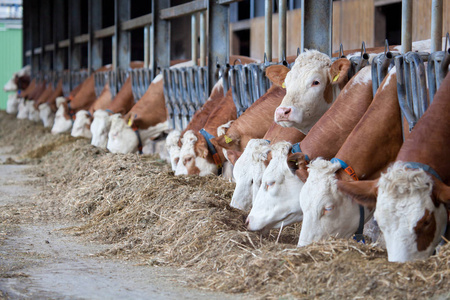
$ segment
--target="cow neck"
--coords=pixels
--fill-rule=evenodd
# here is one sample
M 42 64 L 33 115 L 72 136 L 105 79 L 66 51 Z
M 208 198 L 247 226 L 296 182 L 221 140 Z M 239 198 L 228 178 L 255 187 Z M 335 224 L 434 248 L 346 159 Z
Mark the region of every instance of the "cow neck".
M 82 86 L 78 93 L 75 95 L 71 101 L 71 107 L 76 111 L 84 109 L 84 110 L 88 110 L 90 106 L 94 103 L 96 99 L 94 74 L 93 74 L 87 78 L 82 84 Z
M 112 101 L 112 96 L 109 84 L 106 84 L 101 94 L 100 95 L 90 107 L 89 110 L 90 113 L 93 114 L 95 110 L 100 109 L 106 109 Z
M 130 111 L 125 117 L 126 121 L 130 116 L 135 116 L 133 123 L 140 129 L 146 129 L 154 126 L 167 120 L 167 110 L 165 105 L 165 101 L 163 91 L 163 81 L 159 79 L 159 81 L 151 83 L 148 89 L 141 99 L 134 105 Z
M 379 173 L 391 162 L 393 162 L 403 142 L 402 133 L 402 119 L 398 102 L 396 74 L 393 73 L 388 75 L 381 85 L 372 103 L 362 118 L 348 137 L 336 155 L 336 157 L 344 161 L 354 169 L 359 179 L 366 179 L 372 177 L 379 177 Z
M 115 98 L 109 104 L 106 108 L 105 110 L 107 110 L 111 111 L 111 114 L 118 113 L 122 114 L 123 115 L 129 112 L 134 104 L 134 97 L 132 93 L 132 91 L 131 76 L 129 76 L 120 90 L 117 94 Z
M 36 79 L 33 79 L 25 91 L 22 92 L 21 95 L 22 98 L 28 99 L 28 97 L 33 90 L 35 89 L 36 85 Z
M 450 184 L 450 161 L 448 158 L 448 150 L 450 147 L 450 77 L 448 73 L 435 96 L 433 101 L 428 109 L 420 119 L 404 143 L 397 156 L 397 160 L 407 162 L 417 162 L 427 165 L 436 171 L 442 179 L 443 183 Z
M 283 98 L 286 94 L 286 90 L 276 85 L 272 85 L 272 87 L 260 98 L 245 111 L 231 126 L 229 130 L 227 130 L 227 135 L 234 139 L 239 136 L 241 141 L 239 145 L 241 149 L 234 149 L 238 151 L 243 151 L 246 146 L 246 143 L 251 139 L 258 139 L 263 138 L 266 133 L 271 127 L 273 123 L 273 118 L 276 108 L 280 105 Z
M 286 128 L 281 126 L 275 122 L 274 121 L 272 125 L 269 129 L 264 136 L 263 139 L 268 140 L 269 140 L 271 144 L 274 144 L 281 141 L 286 141 L 292 143 L 292 144 L 297 143 L 301 141 L 305 138 L 305 135 L 297 129 L 295 128 L 290 127 L 286 127 Z
M 358 78 L 370 76 L 370 68 L 366 67 L 351 79 L 341 92 L 336 100 L 330 108 L 312 128 L 300 144 L 302 151 L 308 155 L 312 159 L 319 157 L 330 159 L 337 153 L 342 144 L 364 114 L 372 101 L 372 81 L 368 80 L 362 83 Z

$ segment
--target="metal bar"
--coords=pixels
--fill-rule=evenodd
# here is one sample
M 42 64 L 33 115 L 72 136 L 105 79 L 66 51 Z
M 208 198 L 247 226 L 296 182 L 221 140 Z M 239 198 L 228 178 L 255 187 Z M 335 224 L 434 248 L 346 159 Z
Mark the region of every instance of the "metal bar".
M 153 19 L 153 17 L 151 13 L 136 18 L 121 22 L 121 29 L 126 31 L 133 30 L 139 28 L 145 27 L 151 24 Z
M 301 12 L 302 16 L 302 34 L 301 51 L 303 52 L 305 48 L 310 49 L 315 49 L 330 56 L 332 52 L 332 0 L 302 0 L 302 8 Z
M 279 30 L 278 34 L 279 38 L 278 45 L 278 53 L 279 61 L 284 60 L 285 60 L 286 54 L 286 34 L 287 26 L 286 28 L 287 12 L 287 0 L 279 0 L 279 7 L 278 11 L 279 17 Z
M 154 27 L 154 24 L 152 22 L 152 24 L 148 26 L 149 34 L 149 43 L 148 48 L 149 46 L 149 51 L 148 55 L 149 63 L 148 68 L 150 68 L 150 70 L 154 70 L 155 66 L 155 64 L 154 55 L 151 54 L 155 52 Z M 153 78 L 153 77 L 149 79 L 152 80 Z M 154 74 L 156 73 L 151 73 Z
M 151 25 L 146 25 L 144 28 L 144 68 L 149 68 L 150 62 L 150 37 Z
M 98 39 L 113 36 L 115 33 L 115 27 L 114 25 L 98 30 L 97 29 L 94 33 L 94 38 Z
M 267 56 L 267 60 L 270 61 L 272 60 L 272 19 L 273 5 L 273 1 L 271 0 L 265 0 L 265 43 L 264 52 Z
M 74 37 L 74 44 L 79 44 L 88 43 L 89 39 L 89 34 L 84 34 Z
M 68 39 L 60 41 L 57 43 L 59 48 L 64 48 L 69 47 L 70 43 L 70 40 Z
M 88 69 L 90 74 L 95 70 L 101 67 L 103 63 L 102 55 L 103 49 L 103 40 L 95 38 L 95 31 L 102 27 L 102 1 L 90 0 L 88 1 L 89 8 L 88 12 L 89 26 L 88 31 L 89 31 L 88 54 Z
M 130 1 L 126 0 L 115 0 L 115 28 L 116 44 L 115 42 L 116 50 L 115 48 L 116 61 L 117 63 L 113 69 L 117 71 L 118 68 L 127 69 L 129 66 L 131 60 L 130 43 L 130 33 L 126 31 L 120 31 L 120 24 L 124 21 L 128 20 L 130 16 Z
M 207 48 L 206 38 L 207 32 L 206 13 L 207 12 L 200 12 L 200 66 L 202 67 L 206 66 Z
M 404 54 L 412 50 L 412 7 L 413 5 L 411 0 L 402 0 L 402 35 L 401 42 L 402 42 L 401 49 L 401 53 Z
M 33 50 L 34 55 L 35 54 L 42 54 L 42 48 L 40 47 L 36 48 Z
M 221 5 L 232 4 L 230 3 L 240 2 L 244 0 L 218 0 L 217 3 Z
M 216 62 L 226 62 L 229 58 L 229 5 L 219 5 L 213 0 L 209 0 L 208 15 L 208 36 L 211 38 L 208 38 L 208 67 L 209 71 L 208 80 L 208 93 L 210 93 L 212 88 L 216 82 L 216 76 L 218 69 Z
M 191 59 L 194 65 L 197 65 L 198 45 L 197 42 L 198 35 L 197 26 L 197 18 L 196 14 L 192 14 L 191 17 Z
M 198 0 L 176 6 L 163 9 L 160 10 L 160 19 L 165 20 L 176 18 L 187 15 L 190 15 L 194 13 L 202 11 L 207 9 L 208 5 L 208 0 Z
M 152 12 L 156 12 L 153 15 L 153 23 L 154 27 L 153 32 L 153 45 L 154 51 L 151 52 L 152 60 L 155 62 L 152 67 L 152 74 L 157 74 L 157 67 L 165 68 L 170 66 L 170 22 L 159 18 L 157 12 L 165 9 L 170 6 L 170 1 L 164 0 L 155 0 L 151 2 L 153 3 Z
M 46 44 L 44 48 L 45 50 L 46 51 L 54 51 L 55 49 L 55 45 L 53 44 L 47 44 L 47 46 Z
M 432 3 L 432 12 L 431 35 L 431 52 L 441 51 L 442 49 L 442 38 L 443 16 L 443 0 L 433 0 Z
M 26 58 L 27 57 L 31 57 L 32 53 L 32 51 L 31 50 L 27 50 L 25 53 Z
M 251 20 L 249 19 L 245 20 L 239 21 L 238 22 L 234 22 L 230 24 L 231 30 L 231 31 L 235 32 L 234 31 L 246 30 L 251 28 Z

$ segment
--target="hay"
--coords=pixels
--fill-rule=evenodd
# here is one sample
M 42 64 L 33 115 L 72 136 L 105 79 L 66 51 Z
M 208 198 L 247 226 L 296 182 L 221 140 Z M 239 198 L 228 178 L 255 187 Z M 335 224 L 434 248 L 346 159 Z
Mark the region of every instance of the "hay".
M 384 250 L 368 245 L 362 245 L 350 240 L 337 239 L 311 245 L 300 249 L 296 247 L 300 225 L 284 227 L 277 243 L 279 233 L 277 229 L 263 236 L 245 230 L 244 223 L 245 214 L 228 206 L 235 185 L 216 177 L 175 177 L 168 166 L 156 156 L 115 155 L 93 147 L 85 140 L 77 140 L 72 143 L 63 145 L 43 157 L 34 174 L 46 178 L 46 190 L 39 198 L 39 218 L 51 220 L 57 218 L 81 221 L 81 226 L 70 228 L 69 233 L 110 244 L 110 249 L 100 255 L 143 260 L 152 266 L 167 265 L 193 270 L 193 275 L 186 280 L 193 286 L 235 293 L 248 292 L 266 298 L 292 297 L 301 298 L 400 298 L 412 299 L 437 296 L 448 297 L 450 288 L 450 245 L 443 246 L 439 254 L 424 261 L 401 264 L 387 262 L 387 256 Z

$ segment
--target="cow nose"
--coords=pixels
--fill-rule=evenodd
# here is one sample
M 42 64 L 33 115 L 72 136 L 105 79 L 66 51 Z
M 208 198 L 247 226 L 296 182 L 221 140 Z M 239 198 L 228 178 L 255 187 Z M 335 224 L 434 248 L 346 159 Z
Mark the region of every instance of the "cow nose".
M 275 112 L 275 121 L 279 122 L 280 121 L 288 121 L 291 113 L 292 109 L 288 107 L 278 107 Z

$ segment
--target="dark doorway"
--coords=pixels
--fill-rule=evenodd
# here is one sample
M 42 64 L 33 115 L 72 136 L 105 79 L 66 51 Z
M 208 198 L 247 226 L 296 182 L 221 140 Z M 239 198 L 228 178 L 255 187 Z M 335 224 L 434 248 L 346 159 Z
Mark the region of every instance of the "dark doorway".
M 402 11 L 401 2 L 397 3 L 389 4 L 390 5 L 379 6 L 375 8 L 375 46 L 383 46 L 386 38 L 390 45 L 401 45 L 401 17 Z

